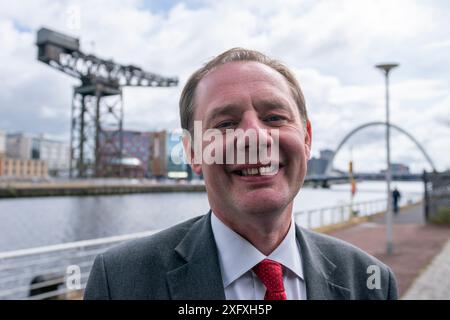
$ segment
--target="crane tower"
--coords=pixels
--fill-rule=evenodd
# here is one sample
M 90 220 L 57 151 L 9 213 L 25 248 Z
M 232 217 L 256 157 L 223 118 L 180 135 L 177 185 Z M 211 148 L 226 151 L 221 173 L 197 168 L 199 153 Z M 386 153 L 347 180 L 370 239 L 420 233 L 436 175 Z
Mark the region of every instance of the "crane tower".
M 94 55 L 83 53 L 80 49 L 79 39 L 45 28 L 40 28 L 37 34 L 38 60 L 64 73 L 81 80 L 81 84 L 74 87 L 73 93 L 71 115 L 70 154 L 70 177 L 104 177 L 111 176 L 114 172 L 108 164 L 119 163 L 123 155 L 122 150 L 123 141 L 122 137 L 123 113 L 122 86 L 170 87 L 178 85 L 178 79 L 174 77 L 165 77 L 145 71 L 135 65 L 122 65 L 110 60 L 102 59 Z

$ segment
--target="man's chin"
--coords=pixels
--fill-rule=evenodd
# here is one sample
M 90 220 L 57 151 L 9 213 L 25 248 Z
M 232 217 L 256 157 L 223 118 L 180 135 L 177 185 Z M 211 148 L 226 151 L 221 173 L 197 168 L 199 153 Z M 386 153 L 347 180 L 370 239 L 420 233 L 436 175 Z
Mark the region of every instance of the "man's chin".
M 253 214 L 274 213 L 284 210 L 287 204 L 287 200 L 277 196 L 265 194 L 266 195 L 251 195 L 248 197 L 243 198 L 245 199 L 240 199 L 239 204 L 240 209 L 244 211 L 249 214 Z

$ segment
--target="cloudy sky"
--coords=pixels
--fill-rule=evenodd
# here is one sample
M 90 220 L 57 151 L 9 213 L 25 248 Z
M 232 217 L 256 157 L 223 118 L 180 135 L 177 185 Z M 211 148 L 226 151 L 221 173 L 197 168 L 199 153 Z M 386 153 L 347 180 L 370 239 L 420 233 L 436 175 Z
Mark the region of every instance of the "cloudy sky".
M 124 89 L 125 128 L 139 130 L 174 129 L 178 127 L 178 96 L 188 76 L 204 62 L 226 49 L 238 46 L 256 49 L 281 60 L 294 70 L 303 88 L 313 128 L 313 154 L 317 156 L 321 148 L 335 148 L 348 132 L 365 123 L 385 120 L 384 93 L 384 77 L 373 65 L 382 62 L 401 63 L 391 76 L 391 118 L 393 123 L 410 133 L 424 146 L 439 170 L 450 169 L 450 2 L 445 0 L 343 0 L 339 1 L 325 0 L 236 0 L 224 1 L 88 0 L 84 1 L 20 0 L 0 2 L 0 131 L 42 133 L 68 141 L 72 90 L 78 81 L 37 61 L 36 32 L 42 25 L 80 38 L 82 51 L 127 64 L 132 63 L 152 72 L 167 76 L 179 76 L 180 86 L 176 88 L 128 88 Z M 373 171 L 383 169 L 385 160 L 383 127 L 371 127 L 350 139 L 337 157 L 336 167 L 344 169 L 352 155 L 356 171 Z M 409 139 L 394 130 L 392 140 L 392 161 L 408 164 L 415 172 L 430 168 L 423 156 Z

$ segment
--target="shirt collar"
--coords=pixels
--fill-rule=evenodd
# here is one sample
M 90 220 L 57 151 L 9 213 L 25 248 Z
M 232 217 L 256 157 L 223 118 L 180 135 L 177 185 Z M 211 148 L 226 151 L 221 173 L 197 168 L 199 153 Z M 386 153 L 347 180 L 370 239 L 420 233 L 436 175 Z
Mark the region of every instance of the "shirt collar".
M 277 248 L 267 257 L 249 242 L 226 225 L 212 212 L 211 217 L 211 224 L 219 255 L 219 259 L 225 288 L 264 259 L 270 259 L 280 263 L 293 272 L 294 274 L 303 279 L 303 272 L 299 247 L 295 233 L 295 224 L 293 219 L 291 219 L 291 224 L 288 232 L 286 236 Z

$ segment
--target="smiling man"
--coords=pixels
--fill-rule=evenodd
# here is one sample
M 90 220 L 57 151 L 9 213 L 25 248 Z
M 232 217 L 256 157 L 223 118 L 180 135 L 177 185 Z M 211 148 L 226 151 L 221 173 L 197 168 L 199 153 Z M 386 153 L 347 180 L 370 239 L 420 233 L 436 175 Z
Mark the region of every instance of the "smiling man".
M 256 51 L 236 48 L 222 53 L 193 74 L 185 86 L 180 99 L 181 124 L 187 134 L 184 143 L 193 171 L 204 176 L 208 199 L 211 209 L 207 214 L 182 223 L 150 237 L 119 245 L 96 258 L 85 292 L 85 299 L 256 299 L 275 300 L 298 299 L 395 299 L 397 295 L 395 280 L 391 270 L 379 261 L 351 245 L 336 239 L 301 228 L 294 223 L 292 210 L 294 199 L 303 185 L 311 146 L 312 132 L 302 92 L 293 74 L 283 64 Z M 206 161 L 204 153 L 200 160 L 195 154 L 198 149 L 208 148 L 213 143 L 214 161 Z M 196 139 L 195 125 L 199 125 L 202 136 L 213 130 L 215 139 Z M 244 133 L 243 139 L 239 139 L 239 134 L 229 135 L 231 131 Z M 259 149 L 265 149 L 265 158 L 260 156 Z M 231 159 L 226 155 L 233 151 Z

